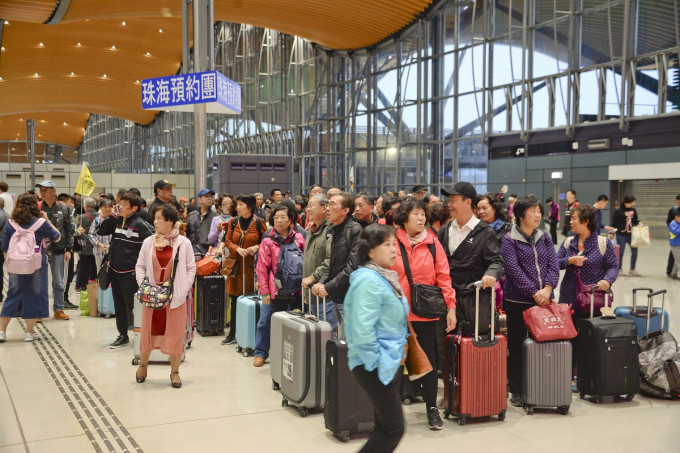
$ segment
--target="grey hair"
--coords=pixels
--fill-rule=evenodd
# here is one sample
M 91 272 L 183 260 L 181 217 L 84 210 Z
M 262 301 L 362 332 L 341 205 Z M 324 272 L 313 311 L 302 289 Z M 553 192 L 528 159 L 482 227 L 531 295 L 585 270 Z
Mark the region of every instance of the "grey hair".
M 328 205 L 329 201 L 329 199 L 323 194 L 317 194 L 313 196 L 312 196 L 310 200 L 313 199 L 317 200 L 317 201 L 320 205 L 325 207 Z
M 262 193 L 254 193 L 253 196 L 258 197 L 256 196 L 264 197 Z
M 82 205 L 86 208 L 91 209 L 95 209 L 96 205 L 96 201 L 94 198 L 90 197 L 85 197 L 82 201 Z

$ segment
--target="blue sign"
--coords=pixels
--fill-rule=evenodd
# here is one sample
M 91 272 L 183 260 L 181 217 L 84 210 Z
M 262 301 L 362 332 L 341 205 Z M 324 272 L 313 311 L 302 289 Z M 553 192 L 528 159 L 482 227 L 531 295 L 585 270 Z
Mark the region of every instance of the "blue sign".
M 193 111 L 193 104 L 207 103 L 207 113 L 222 113 L 241 114 L 241 86 L 217 71 L 209 71 L 197 73 L 190 73 L 142 80 L 142 109 L 149 110 Z

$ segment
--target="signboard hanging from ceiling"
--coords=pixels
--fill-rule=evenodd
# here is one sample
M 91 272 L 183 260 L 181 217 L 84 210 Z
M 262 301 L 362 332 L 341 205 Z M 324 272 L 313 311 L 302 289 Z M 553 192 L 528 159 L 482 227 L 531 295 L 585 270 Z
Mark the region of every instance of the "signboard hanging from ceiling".
M 142 80 L 141 88 L 142 100 L 142 110 L 158 110 L 192 112 L 195 104 L 207 103 L 207 113 L 241 114 L 241 86 L 217 71 L 206 71 L 208 72 L 190 73 Z

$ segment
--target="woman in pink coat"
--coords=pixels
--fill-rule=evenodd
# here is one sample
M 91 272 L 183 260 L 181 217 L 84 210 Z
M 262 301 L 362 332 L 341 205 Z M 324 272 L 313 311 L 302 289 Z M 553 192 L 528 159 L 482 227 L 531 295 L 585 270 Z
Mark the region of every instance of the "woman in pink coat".
M 411 289 L 404 262 L 408 263 L 413 282 L 427 285 L 438 286 L 442 291 L 447 308 L 446 330 L 450 332 L 454 330 L 457 321 L 455 312 L 456 304 L 455 291 L 452 286 L 447 255 L 436 236 L 430 229 L 426 229 L 426 213 L 427 207 L 423 201 L 415 198 L 410 198 L 401 204 L 394 219 L 395 224 L 400 226 L 397 232 L 397 259 L 392 269 L 398 273 L 400 285 L 411 307 L 409 317 L 420 344 L 429 358 L 433 371 L 413 382 L 423 386 L 423 395 L 425 399 L 429 429 L 440 431 L 443 427 L 436 403 L 438 379 L 437 374 L 437 318 L 430 319 L 417 316 L 412 311 Z
M 140 339 L 140 365 L 136 373 L 136 382 L 141 383 L 146 381 L 149 357 L 153 349 L 159 349 L 165 354 L 170 356 L 171 373 L 170 377 L 172 388 L 181 388 L 182 383 L 179 377 L 179 367 L 184 349 L 187 319 L 187 308 L 185 304 L 193 283 L 196 269 L 192 245 L 187 238 L 179 234 L 179 213 L 172 205 L 165 205 L 160 209 L 156 209 L 154 223 L 156 234 L 144 240 L 135 268 L 137 281 L 140 285 L 147 276 L 151 285 L 158 285 L 168 280 L 172 274 L 176 256 L 177 262 L 174 276 L 172 301 L 162 309 L 156 310 L 143 306 L 142 313 Z
M 275 225 L 264 237 L 260 245 L 256 270 L 260 294 L 262 298 L 262 303 L 259 320 L 257 326 L 254 366 L 261 367 L 269 356 L 271 317 L 274 312 L 285 311 L 291 307 L 301 307 L 302 254 L 304 250 L 305 240 L 304 236 L 294 231 L 295 215 L 287 205 L 279 204 L 270 214 L 270 224 Z M 294 273 L 286 273 L 290 278 L 285 277 L 278 272 L 279 256 L 283 247 L 289 255 L 288 264 L 297 269 L 299 264 L 299 275 Z

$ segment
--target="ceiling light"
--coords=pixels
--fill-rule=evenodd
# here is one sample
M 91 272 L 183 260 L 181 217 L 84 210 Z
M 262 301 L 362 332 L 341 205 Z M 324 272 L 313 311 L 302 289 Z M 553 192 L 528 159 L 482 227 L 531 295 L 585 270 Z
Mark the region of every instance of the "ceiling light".
M 111 50 L 116 50 L 116 46 L 114 44 L 111 48 Z
M 0 81 L 4 80 L 3 79 L 0 75 Z
M 1 51 L 5 51 L 5 47 L 3 45 L 0 49 Z
M 77 47 L 81 47 L 81 43 L 79 41 L 77 44 Z
M 20 118 L 19 121 L 23 121 L 23 118 Z
M 45 123 L 45 120 L 43 119 L 39 121 L 42 123 Z
M 65 122 L 62 123 L 64 124 L 62 125 L 67 126 L 67 123 Z
M 157 30 L 160 32 L 158 33 L 163 33 L 163 30 L 161 29 Z
M 124 20 L 122 23 L 122 26 L 126 26 L 126 22 Z
M 10 25 L 10 24 L 6 19 L 4 22 L 4 25 Z
M 146 56 L 150 56 L 150 52 L 146 52 Z
M 34 75 L 35 77 L 39 77 L 39 73 L 36 72 Z
M 39 44 L 40 47 L 44 47 L 44 45 L 41 41 Z
M 71 72 L 70 75 L 73 76 L 75 75 L 74 72 Z
M 138 80 L 136 80 L 136 84 L 139 84 L 141 82 Z
M 105 74 L 103 74 L 103 78 L 107 78 L 107 75 Z

